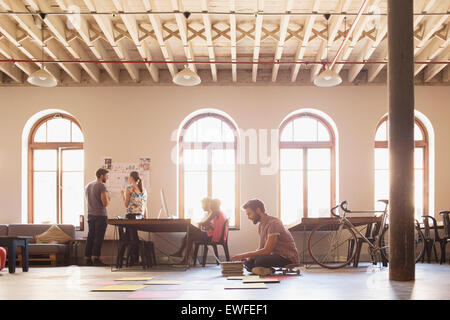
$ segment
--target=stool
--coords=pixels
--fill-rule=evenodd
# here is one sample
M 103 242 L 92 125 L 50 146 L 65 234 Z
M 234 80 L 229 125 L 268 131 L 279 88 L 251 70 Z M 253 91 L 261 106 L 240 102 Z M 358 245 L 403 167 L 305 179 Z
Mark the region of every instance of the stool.
M 0 246 L 6 247 L 8 252 L 8 265 L 9 273 L 15 273 L 16 265 L 16 249 L 18 246 L 21 247 L 22 253 L 22 269 L 24 272 L 28 272 L 29 266 L 28 243 L 29 237 L 17 236 L 0 236 Z

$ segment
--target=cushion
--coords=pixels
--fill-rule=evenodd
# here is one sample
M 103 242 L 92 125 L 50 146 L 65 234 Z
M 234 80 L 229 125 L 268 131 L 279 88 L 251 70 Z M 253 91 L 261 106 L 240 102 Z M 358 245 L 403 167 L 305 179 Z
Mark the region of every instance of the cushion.
M 43 243 L 62 244 L 66 243 L 69 241 L 74 239 L 71 237 L 63 231 L 56 225 L 52 225 L 48 230 L 36 236 L 36 243 Z
M 52 226 L 48 224 L 9 224 L 7 230 L 8 228 L 8 236 L 31 236 L 38 235 L 48 230 Z M 63 231 L 70 236 L 74 238 L 75 236 L 75 226 L 68 224 L 58 224 L 57 226 Z
M 7 236 L 8 234 L 8 226 L 3 224 L 1 224 L 0 227 L 0 236 Z

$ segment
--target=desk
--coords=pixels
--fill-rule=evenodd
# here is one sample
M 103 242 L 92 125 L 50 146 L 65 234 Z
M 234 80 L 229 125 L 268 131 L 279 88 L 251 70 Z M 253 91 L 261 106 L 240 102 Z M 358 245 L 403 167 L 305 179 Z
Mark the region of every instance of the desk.
M 297 232 L 301 231 L 304 232 L 303 249 L 301 253 L 303 264 L 305 264 L 305 252 L 307 251 L 306 244 L 307 242 L 306 231 L 311 231 L 317 226 L 326 223 L 339 221 L 339 218 L 329 217 L 320 217 L 318 218 L 302 218 L 300 222 L 298 222 L 288 225 L 287 227 L 290 232 Z M 362 226 L 366 226 L 370 225 L 374 223 L 382 223 L 382 216 L 376 217 L 346 217 L 355 227 Z
M 189 235 L 193 233 L 203 232 L 196 226 L 192 224 L 190 219 L 139 219 L 135 220 L 131 219 L 108 219 L 108 223 L 109 225 L 125 227 L 129 228 L 133 228 L 139 231 L 150 232 L 185 232 L 187 236 L 186 243 L 189 244 Z M 186 254 L 185 256 L 187 263 L 186 267 L 189 267 L 189 247 L 187 244 L 186 249 Z
M 8 255 L 8 265 L 9 273 L 15 273 L 16 267 L 16 247 L 19 246 L 22 248 L 22 268 L 24 272 L 28 272 L 29 266 L 28 244 L 28 240 L 33 237 L 17 236 L 0 236 L 0 246 L 7 247 Z

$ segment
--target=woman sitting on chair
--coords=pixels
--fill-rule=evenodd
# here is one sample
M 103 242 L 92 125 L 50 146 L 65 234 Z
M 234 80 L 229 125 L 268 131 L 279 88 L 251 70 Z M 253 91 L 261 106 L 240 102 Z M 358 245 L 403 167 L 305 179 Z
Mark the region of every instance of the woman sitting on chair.
M 199 223 L 199 227 L 206 230 L 204 233 L 200 242 L 202 243 L 213 242 L 219 242 L 222 234 L 223 228 L 226 218 L 222 211 L 220 209 L 220 204 L 221 204 L 219 199 L 210 199 L 210 212 L 208 216 L 203 220 Z
M 197 242 L 204 243 L 212 242 L 216 242 L 220 241 L 224 224 L 226 220 L 226 217 L 220 209 L 220 200 L 218 199 L 204 198 L 202 201 L 202 207 L 206 214 L 205 218 L 197 225 L 202 229 L 204 229 L 201 234 L 197 233 L 193 233 L 189 235 L 189 242 L 188 247 L 190 253 L 192 249 L 193 243 Z M 174 262 L 181 262 L 183 254 L 183 252 L 186 247 L 186 237 L 185 237 L 179 250 L 175 253 L 169 257 L 169 261 Z M 184 260 L 182 261 L 185 265 L 188 262 Z

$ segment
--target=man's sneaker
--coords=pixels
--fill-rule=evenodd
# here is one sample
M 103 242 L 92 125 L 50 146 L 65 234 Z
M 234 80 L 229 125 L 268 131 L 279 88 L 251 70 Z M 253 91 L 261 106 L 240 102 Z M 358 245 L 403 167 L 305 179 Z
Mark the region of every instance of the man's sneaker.
M 100 266 L 102 267 L 109 266 L 100 261 L 100 259 L 94 259 L 93 264 L 95 266 Z
M 256 275 L 265 276 L 271 275 L 275 272 L 274 271 L 272 268 L 260 267 L 256 267 L 252 268 L 251 272 Z
M 93 263 L 91 259 L 85 259 L 85 266 L 93 266 Z

